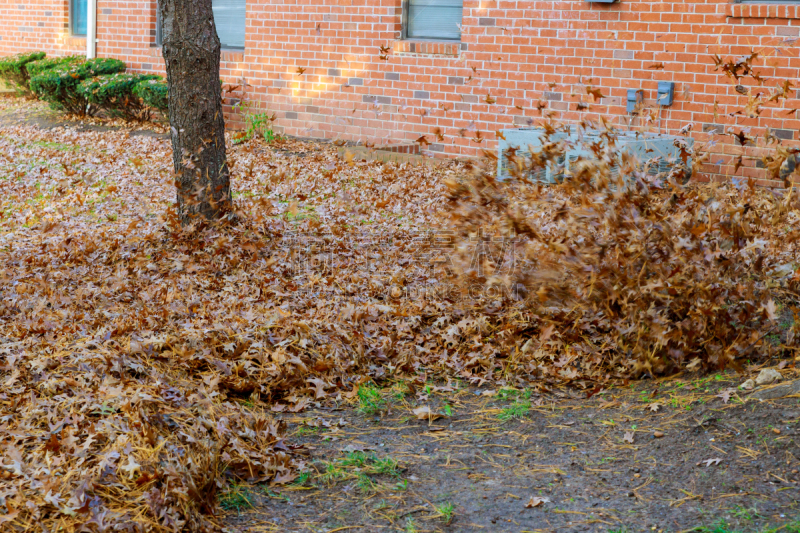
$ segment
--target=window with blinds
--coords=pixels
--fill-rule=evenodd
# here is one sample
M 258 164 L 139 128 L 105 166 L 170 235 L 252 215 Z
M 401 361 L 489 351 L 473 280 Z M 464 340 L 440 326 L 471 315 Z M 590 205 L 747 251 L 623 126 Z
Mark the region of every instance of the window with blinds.
M 87 0 L 70 0 L 69 6 L 70 12 L 70 34 L 78 36 L 84 36 L 87 34 L 88 4 Z
M 459 40 L 461 36 L 460 26 L 462 21 L 463 0 L 407 0 L 406 11 L 406 18 L 405 37 L 411 39 L 432 39 Z
M 212 6 L 215 24 L 222 48 L 233 49 L 243 49 L 245 44 L 246 0 L 212 0 Z M 160 16 L 157 15 L 156 43 L 160 46 L 163 42 L 162 31 Z
M 213 0 L 212 4 L 213 8 L 215 23 L 222 48 L 244 48 L 245 38 L 246 0 Z

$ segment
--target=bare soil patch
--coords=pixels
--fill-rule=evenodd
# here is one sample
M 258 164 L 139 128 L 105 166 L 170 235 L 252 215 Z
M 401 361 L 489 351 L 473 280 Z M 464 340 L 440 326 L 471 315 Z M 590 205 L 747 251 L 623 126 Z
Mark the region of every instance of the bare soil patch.
M 292 444 L 303 445 L 311 460 L 308 475 L 288 487 L 238 486 L 242 499 L 221 496 L 230 507 L 225 522 L 246 531 L 452 531 L 457 532 L 594 531 L 720 531 L 797 531 L 800 526 L 800 447 L 800 397 L 762 402 L 748 399 L 744 392 L 733 390 L 744 378 L 729 372 L 701 377 L 646 381 L 587 397 L 569 390 L 540 393 L 535 390 L 483 389 L 459 386 L 416 385 L 416 396 L 402 382 L 381 390 L 382 412 L 363 413 L 364 402 L 309 410 L 301 414 L 285 416 Z M 423 404 L 442 417 L 432 421 L 420 420 L 412 411 Z M 397 471 L 376 474 L 374 466 L 397 461 Z

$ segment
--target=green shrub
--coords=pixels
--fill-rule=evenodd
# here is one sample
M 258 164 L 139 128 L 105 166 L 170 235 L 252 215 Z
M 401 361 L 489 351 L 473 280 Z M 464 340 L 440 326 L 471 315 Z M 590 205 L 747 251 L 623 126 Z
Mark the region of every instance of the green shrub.
M 133 91 L 149 108 L 156 109 L 166 116 L 168 113 L 168 87 L 166 82 L 160 77 L 153 77 L 152 79 L 141 81 L 134 87 Z
M 148 120 L 150 116 L 149 109 L 134 92 L 135 87 L 142 82 L 158 79 L 158 76 L 127 73 L 117 73 L 115 74 L 98 76 L 84 80 L 78 85 L 78 92 L 92 105 L 107 112 L 111 117 L 122 118 L 126 120 Z
M 18 93 L 22 95 L 32 95 L 29 86 L 29 81 L 30 77 L 27 66 L 32 62 L 41 60 L 45 58 L 45 52 L 27 52 L 5 57 L 0 57 L 0 77 L 11 84 L 16 87 Z
M 26 66 L 30 79 L 43 72 L 56 66 L 75 63 L 84 61 L 85 58 L 78 56 L 64 56 L 62 57 L 57 57 L 41 59 L 27 64 Z
M 30 83 L 31 90 L 40 98 L 49 103 L 52 108 L 65 111 L 78 116 L 92 115 L 97 111 L 97 107 L 90 103 L 78 89 L 81 82 L 86 79 L 102 75 L 114 74 L 125 70 L 125 63 L 119 60 L 108 58 L 97 58 L 82 62 L 66 63 L 51 67 L 32 77 Z
M 41 99 L 49 103 L 53 109 L 62 110 L 72 114 L 82 116 L 88 113 L 88 103 L 81 95 L 77 93 L 76 89 L 82 78 L 82 63 L 63 63 L 46 69 L 32 77 L 30 81 L 30 89 Z
M 234 112 L 240 113 L 244 120 L 246 125 L 245 130 L 237 134 L 234 138 L 234 144 L 246 142 L 254 138 L 262 137 L 268 144 L 280 137 L 275 134 L 272 125 L 276 118 L 274 112 L 271 116 L 268 112 L 260 112 L 259 107 L 248 101 L 241 101 L 233 106 Z
M 155 79 L 147 80 L 142 82 L 134 89 L 134 93 L 140 97 L 146 105 L 161 112 L 164 116 L 168 116 L 168 86 L 166 81 L 160 76 Z M 220 90 L 222 91 L 223 80 L 220 80 Z
M 86 77 L 90 77 L 103 75 L 107 75 L 125 72 L 126 68 L 126 64 L 122 61 L 114 58 L 95 58 L 85 61 L 83 64 L 84 69 L 86 69 Z

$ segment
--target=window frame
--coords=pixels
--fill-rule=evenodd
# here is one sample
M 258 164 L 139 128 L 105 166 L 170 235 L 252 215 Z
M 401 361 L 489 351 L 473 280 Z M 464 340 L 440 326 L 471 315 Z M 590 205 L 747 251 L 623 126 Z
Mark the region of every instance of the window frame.
M 163 47 L 163 31 L 161 21 L 160 10 L 158 9 L 157 0 L 156 1 L 156 22 L 155 47 Z M 220 42 L 221 47 L 221 51 L 231 51 L 240 52 L 245 50 L 245 46 L 237 47 L 226 45 Z M 245 12 L 245 39 L 246 37 L 246 10 Z M 216 27 L 216 20 L 215 25 Z
M 163 47 L 163 33 L 161 21 L 160 11 L 158 5 L 158 0 L 154 0 L 156 1 L 155 14 L 155 39 L 154 43 L 158 47 Z
M 87 3 L 87 12 L 88 10 L 88 0 L 67 0 L 68 17 L 69 33 L 70 37 L 79 38 L 86 38 L 88 33 L 88 26 L 87 28 L 87 32 L 82 34 L 78 33 L 75 33 L 75 11 L 74 7 L 77 2 L 81 2 Z
M 410 0 L 402 0 L 401 33 L 401 40 L 419 41 L 426 42 L 458 43 L 461 42 L 461 32 L 458 39 L 453 38 L 419 37 L 412 37 L 408 35 L 409 25 L 409 20 Z M 463 1 L 462 3 L 462 24 L 463 22 Z

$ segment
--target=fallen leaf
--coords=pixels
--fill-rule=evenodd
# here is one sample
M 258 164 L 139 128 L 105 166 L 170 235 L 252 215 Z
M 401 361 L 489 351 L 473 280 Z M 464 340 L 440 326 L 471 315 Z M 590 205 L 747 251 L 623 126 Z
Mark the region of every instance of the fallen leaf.
M 774 300 L 770 299 L 767 303 L 763 308 L 767 314 L 769 320 L 774 321 L 778 319 L 777 312 L 777 307 Z
M 4 387 L 9 388 L 15 383 L 20 376 L 21 372 L 19 368 L 16 368 L 6 381 L 3 383 Z
M 587 87 L 586 90 L 587 94 L 591 95 L 593 98 L 595 102 L 597 102 L 601 100 L 606 97 L 604 96 L 600 89 L 591 87 Z
M 10 502 L 6 501 L 6 506 L 7 512 L 4 514 L 0 514 L 0 525 L 8 522 L 8 523 L 12 522 L 16 519 L 19 514 L 19 510 L 15 509 L 11 506 Z
M 531 496 L 529 500 L 525 505 L 525 508 L 533 508 L 538 507 L 544 504 L 549 502 L 550 500 L 549 498 L 536 496 Z
M 315 392 L 315 399 L 320 399 L 326 396 L 325 389 L 331 386 L 323 380 L 319 378 L 310 378 L 306 381 L 312 384 Z
M 724 404 L 726 404 L 729 402 L 731 395 L 736 391 L 733 389 L 729 388 L 724 390 L 715 396 L 721 398 Z
M 442 414 L 436 413 L 431 410 L 429 406 L 422 406 L 417 408 L 412 411 L 413 413 L 418 419 L 423 420 L 433 421 L 439 418 L 445 417 Z
M 141 465 L 136 462 L 132 455 L 128 455 L 128 463 L 124 465 L 120 465 L 119 468 L 124 471 L 128 473 L 128 479 L 133 479 L 133 474 L 141 469 Z

